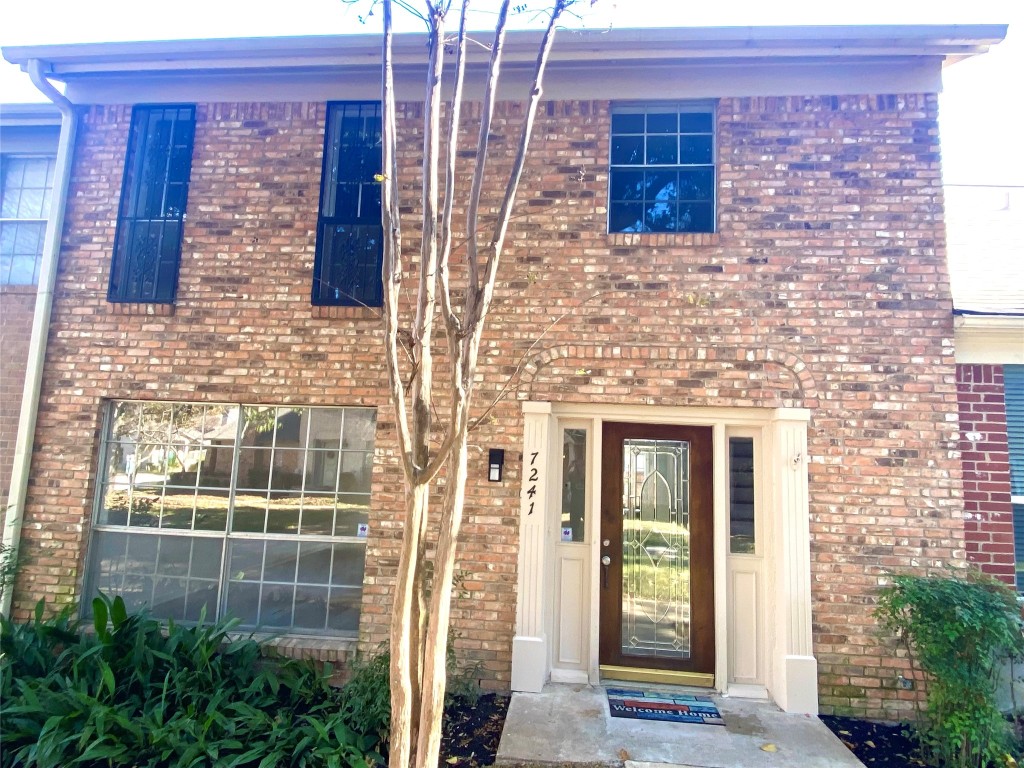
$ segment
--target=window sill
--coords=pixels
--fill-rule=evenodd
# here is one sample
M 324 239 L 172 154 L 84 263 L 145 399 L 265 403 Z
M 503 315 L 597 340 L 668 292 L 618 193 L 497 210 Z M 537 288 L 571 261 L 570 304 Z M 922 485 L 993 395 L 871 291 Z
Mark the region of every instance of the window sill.
M 345 656 L 356 651 L 358 644 L 357 639 L 353 637 L 294 635 L 277 635 L 265 633 L 252 633 L 254 638 L 285 658 L 313 658 L 326 661 L 343 660 Z
M 720 233 L 611 233 L 607 235 L 609 245 L 624 247 L 655 247 L 659 246 L 668 247 L 687 247 L 716 246 L 720 244 Z
M 21 284 L 0 284 L 0 294 L 23 295 L 30 295 L 35 296 L 38 292 L 38 286 L 34 284 L 29 285 Z
M 376 307 L 353 306 L 311 305 L 311 315 L 313 318 L 334 319 L 371 319 L 376 320 L 381 317 L 381 309 Z
M 128 316 L 151 316 L 168 317 L 175 315 L 175 305 L 168 303 L 143 303 L 121 302 L 109 302 L 112 314 Z

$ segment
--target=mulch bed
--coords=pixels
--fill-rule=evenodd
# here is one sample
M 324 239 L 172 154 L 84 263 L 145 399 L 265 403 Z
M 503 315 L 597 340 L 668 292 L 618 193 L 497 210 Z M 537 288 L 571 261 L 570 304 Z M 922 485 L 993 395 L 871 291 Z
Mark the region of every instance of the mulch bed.
M 831 731 L 869 768 L 918 768 L 928 765 L 918 757 L 917 742 L 905 734 L 906 727 L 902 725 L 887 725 L 851 718 L 831 716 L 819 717 Z
M 464 705 L 446 710 L 439 763 L 440 767 L 469 768 L 493 765 L 498 747 L 510 699 L 505 695 L 487 694 L 480 697 L 474 706 Z

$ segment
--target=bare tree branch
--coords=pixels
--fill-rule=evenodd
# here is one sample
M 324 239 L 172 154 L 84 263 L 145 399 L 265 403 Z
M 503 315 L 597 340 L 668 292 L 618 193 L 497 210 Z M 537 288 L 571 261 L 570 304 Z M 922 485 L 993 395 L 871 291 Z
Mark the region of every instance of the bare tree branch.
M 383 246 L 382 273 L 385 337 L 385 356 L 392 401 L 395 407 L 400 453 L 407 472 L 413 472 L 412 443 L 402 386 L 398 355 L 398 326 L 400 290 L 403 271 L 401 255 L 401 225 L 396 185 L 386 183 L 382 183 L 382 212 Z M 382 169 L 393 178 L 397 178 L 398 169 L 396 147 L 397 140 L 392 49 L 393 33 L 390 1 L 384 0 L 383 80 L 384 122 L 382 129 Z
M 413 346 L 415 354 L 412 394 L 413 461 L 417 474 L 429 463 L 429 437 L 432 425 L 430 406 L 433 378 L 433 362 L 431 346 L 437 289 L 438 227 L 437 206 L 439 191 L 438 187 L 439 133 L 437 124 L 441 101 L 441 79 L 443 67 L 443 52 L 444 18 L 432 4 L 428 2 L 431 24 L 428 43 L 428 71 L 424 106 L 421 213 L 422 230 L 418 293 Z
M 516 380 L 520 377 L 530 356 L 551 331 L 561 322 L 574 314 L 578 310 L 595 299 L 614 293 L 616 291 L 599 291 L 586 298 L 576 306 L 554 318 L 534 340 L 520 358 L 513 373 L 507 379 L 493 399 L 479 416 L 472 420 L 468 427 L 470 431 L 475 430 L 487 417 L 493 410 L 506 396 Z
M 497 270 L 500 262 L 511 209 L 515 199 L 525 162 L 534 123 L 542 92 L 542 83 L 548 57 L 554 42 L 556 24 L 563 11 L 572 4 L 572 0 L 556 0 L 542 42 L 535 65 L 533 85 L 527 112 L 521 132 L 516 155 L 500 209 L 493 238 L 488 250 L 488 258 L 481 293 L 466 322 L 467 327 L 473 327 L 478 320 L 486 315 L 492 299 Z
M 488 70 L 488 77 L 481 109 L 479 134 L 476 155 L 476 164 L 472 180 L 467 212 L 467 261 L 469 276 L 465 305 L 467 312 L 466 322 L 471 322 L 470 312 L 477 302 L 476 295 L 479 290 L 478 244 L 477 239 L 479 208 L 486 163 L 491 121 L 493 116 L 506 25 L 510 0 L 502 0 L 495 28 L 495 33 Z
M 455 78 L 449 110 L 447 130 L 445 196 L 441 227 L 441 235 L 442 239 L 438 270 L 442 308 L 450 342 L 457 337 L 461 329 L 461 323 L 452 305 L 449 277 L 449 263 L 452 250 L 452 222 L 455 193 L 458 138 L 466 61 L 466 18 L 471 0 L 463 0 L 461 9 L 460 24 L 456 44 Z

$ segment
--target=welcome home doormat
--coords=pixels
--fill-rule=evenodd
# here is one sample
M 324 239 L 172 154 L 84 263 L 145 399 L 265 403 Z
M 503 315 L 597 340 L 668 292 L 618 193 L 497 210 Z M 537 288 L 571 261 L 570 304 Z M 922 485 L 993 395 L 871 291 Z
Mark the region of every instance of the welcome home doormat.
M 698 724 L 725 725 L 720 712 L 709 697 L 671 693 L 660 691 L 647 691 L 630 689 L 608 688 L 607 693 L 611 717 Z

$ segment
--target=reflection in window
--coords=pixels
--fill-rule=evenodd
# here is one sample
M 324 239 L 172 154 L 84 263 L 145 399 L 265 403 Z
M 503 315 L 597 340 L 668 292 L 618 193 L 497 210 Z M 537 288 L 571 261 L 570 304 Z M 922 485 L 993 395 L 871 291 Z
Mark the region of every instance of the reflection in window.
M 612 114 L 609 195 L 609 232 L 713 232 L 715 199 L 714 110 L 707 106 L 672 107 L 651 105 L 646 107 L 617 107 Z
M 190 179 L 196 119 L 195 105 L 134 106 L 132 115 L 107 300 L 114 302 L 173 303 L 176 293 L 184 222 Z
M 55 161 L 53 157 L 26 157 L 0 154 L 0 285 L 35 285 L 38 281 L 46 225 L 51 199 Z
M 324 163 L 319 212 L 312 298 L 315 305 L 380 306 L 382 301 L 381 263 L 383 251 L 383 232 L 381 224 L 381 184 L 377 178 L 381 172 L 381 108 L 378 102 L 342 102 L 329 104 L 325 130 Z
M 113 403 L 103 445 L 105 461 L 90 566 L 91 589 L 122 594 L 133 606 L 148 604 L 157 616 L 194 621 L 202 599 L 211 618 L 224 608 L 248 627 L 275 627 L 301 632 L 357 632 L 370 493 L 376 412 L 370 409 L 247 406 L 124 401 Z
M 730 551 L 734 554 L 754 554 L 756 550 L 755 525 L 754 447 L 752 438 L 740 437 L 729 438 L 729 498 L 730 520 Z
M 562 453 L 562 483 L 561 528 L 560 540 L 564 542 L 584 542 L 585 536 L 586 466 L 587 462 L 587 431 L 583 429 L 564 429 L 562 433 L 563 440 Z

